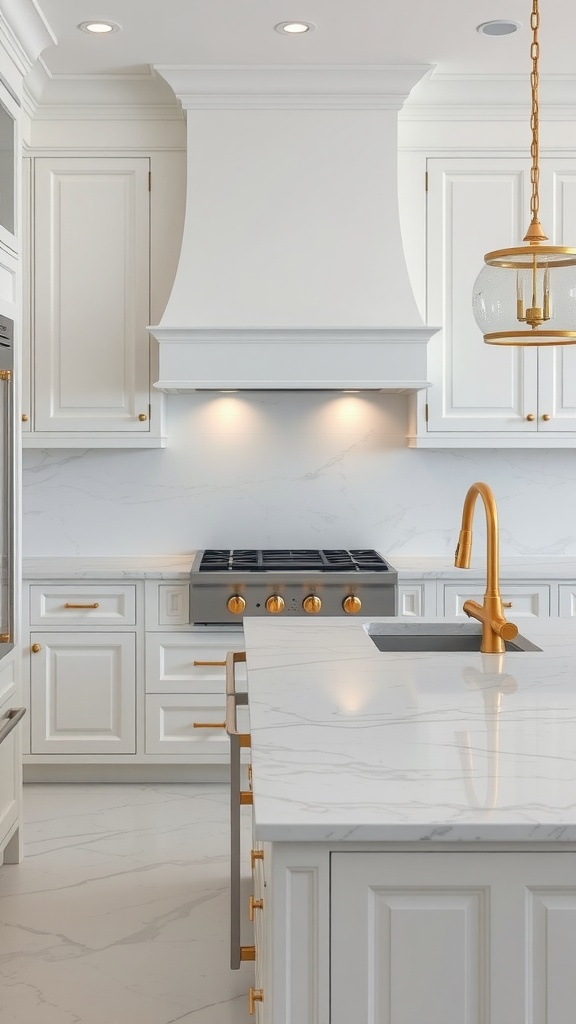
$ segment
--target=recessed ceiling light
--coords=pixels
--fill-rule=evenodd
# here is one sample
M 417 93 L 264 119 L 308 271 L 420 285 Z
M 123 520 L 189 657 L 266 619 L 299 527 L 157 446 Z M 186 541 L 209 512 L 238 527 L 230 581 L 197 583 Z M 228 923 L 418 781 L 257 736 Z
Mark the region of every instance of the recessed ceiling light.
M 111 22 L 97 21 L 86 21 L 79 24 L 77 27 L 81 30 L 88 33 L 104 35 L 120 31 L 120 25 Z
M 276 31 L 283 34 L 303 34 L 310 31 L 313 31 L 315 27 L 312 23 L 302 22 L 281 22 L 274 27 Z
M 490 36 L 501 36 L 514 33 L 521 28 L 520 23 L 508 20 L 493 20 L 481 24 L 477 26 L 477 32 Z

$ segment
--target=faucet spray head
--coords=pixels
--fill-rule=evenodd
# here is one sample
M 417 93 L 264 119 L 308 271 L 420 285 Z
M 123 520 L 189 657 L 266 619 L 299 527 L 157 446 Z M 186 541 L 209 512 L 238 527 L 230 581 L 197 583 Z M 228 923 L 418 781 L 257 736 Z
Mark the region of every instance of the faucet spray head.
M 470 562 L 472 543 L 472 531 L 462 529 L 459 534 L 459 538 L 455 553 L 454 562 L 455 567 L 462 568 L 469 568 Z

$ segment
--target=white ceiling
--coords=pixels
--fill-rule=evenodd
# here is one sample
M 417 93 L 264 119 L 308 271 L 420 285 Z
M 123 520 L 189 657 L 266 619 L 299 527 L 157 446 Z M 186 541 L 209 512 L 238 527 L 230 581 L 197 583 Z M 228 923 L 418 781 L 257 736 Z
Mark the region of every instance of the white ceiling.
M 128 74 L 153 64 L 263 64 L 430 63 L 447 73 L 529 73 L 529 61 L 531 0 L 395 0 L 261 0 L 36 0 L 59 42 L 45 50 L 41 58 L 52 75 Z M 575 74 L 576 0 L 541 0 L 541 74 Z M 490 38 L 475 32 L 478 24 L 499 17 L 521 22 L 523 30 L 506 37 Z M 93 37 L 76 29 L 79 22 L 99 19 L 110 20 L 122 25 L 122 31 L 105 37 Z M 300 36 L 283 36 L 273 30 L 276 23 L 299 19 L 316 24 L 316 31 Z

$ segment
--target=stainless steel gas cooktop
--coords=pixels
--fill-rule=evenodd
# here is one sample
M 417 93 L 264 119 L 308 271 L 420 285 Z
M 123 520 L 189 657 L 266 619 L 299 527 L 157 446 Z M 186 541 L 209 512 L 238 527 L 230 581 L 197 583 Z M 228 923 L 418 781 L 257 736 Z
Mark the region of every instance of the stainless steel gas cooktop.
M 289 549 L 210 549 L 198 553 L 191 570 L 191 604 L 193 621 L 197 624 L 241 622 L 243 615 L 275 615 L 294 616 L 323 614 L 331 616 L 363 613 L 367 615 L 395 615 L 397 574 L 385 559 L 373 549 L 334 549 L 322 550 L 293 548 Z

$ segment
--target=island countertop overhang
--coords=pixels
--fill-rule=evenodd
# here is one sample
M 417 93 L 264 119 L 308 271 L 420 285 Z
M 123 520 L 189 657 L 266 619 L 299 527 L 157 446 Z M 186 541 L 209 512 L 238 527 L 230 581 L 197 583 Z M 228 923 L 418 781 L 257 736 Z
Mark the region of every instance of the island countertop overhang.
M 502 656 L 474 654 L 379 653 L 364 629 L 367 620 L 248 620 L 244 620 L 247 648 L 256 835 L 263 840 L 289 841 L 410 842 L 576 842 L 576 627 L 573 620 L 539 620 L 523 631 L 543 652 L 511 652 Z M 374 621 L 390 624 L 406 620 L 388 618 Z

